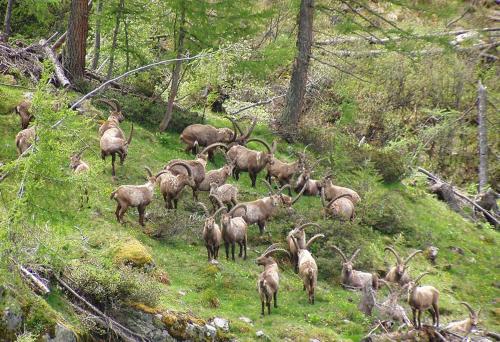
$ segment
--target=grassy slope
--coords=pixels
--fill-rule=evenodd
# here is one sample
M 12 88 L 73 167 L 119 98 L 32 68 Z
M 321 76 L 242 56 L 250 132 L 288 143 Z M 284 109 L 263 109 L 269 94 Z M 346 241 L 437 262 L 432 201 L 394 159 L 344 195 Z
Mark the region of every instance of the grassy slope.
M 183 152 L 176 133 L 160 137 L 138 126 L 124 167 L 118 166 L 116 182 L 111 180 L 109 159 L 105 165 L 109 187 L 100 193 L 91 193 L 91 208 L 73 212 L 66 211 L 62 208 L 47 208 L 49 212 L 40 214 L 40 221 L 47 220 L 51 221 L 54 243 L 81 237 L 73 227 L 79 226 L 83 234 L 89 237 L 92 254 L 104 260 L 110 259 L 108 249 L 101 247 L 132 236 L 149 246 L 158 268 L 168 271 L 172 286 L 163 286 L 160 307 L 191 312 L 204 318 L 219 316 L 231 319 L 233 333 L 239 336 L 240 340 L 252 340 L 257 330 L 262 330 L 274 340 L 288 337 L 303 340 L 314 337 L 323 340 L 358 340 L 367 332 L 368 322 L 357 310 L 358 295 L 341 289 L 336 278 L 320 279 L 315 307 L 308 304 L 299 279 L 290 269 L 288 263 L 284 263 L 279 301 L 280 307 L 269 317 L 259 318 L 260 306 L 256 289 L 256 278 L 261 269 L 254 264 L 255 250 L 263 250 L 271 239 L 267 237 L 259 238 L 256 226 L 250 228 L 250 240 L 249 261 L 226 262 L 223 258 L 219 271 L 206 263 L 206 252 L 200 241 L 201 227 L 195 227 L 194 235 L 189 232 L 159 241 L 143 233 L 137 223 L 137 213 L 131 209 L 126 216 L 127 224 L 123 226 L 116 223 L 114 216 L 114 202 L 109 200 L 109 190 L 119 184 L 139 184 L 144 182 L 143 166 L 147 165 L 156 171 L 169 160 L 176 157 L 191 158 Z M 431 242 L 440 248 L 437 275 L 429 276 L 426 282 L 436 285 L 442 292 L 443 322 L 464 316 L 464 311 L 458 307 L 458 300 L 467 300 L 475 306 L 481 305 L 488 309 L 492 308 L 492 301 L 500 295 L 493 283 L 498 282 L 498 254 L 496 246 L 498 234 L 487 228 L 478 229 L 417 188 L 408 188 L 402 185 L 387 186 L 377 183 L 369 183 L 368 187 L 392 193 L 407 213 L 406 220 L 419 230 L 418 241 L 401 242 L 402 238 L 390 237 L 371 231 L 366 234 L 373 240 L 365 241 L 375 259 L 371 263 L 383 267 L 382 247 L 389 242 L 398 242 L 409 247 L 425 247 Z M 7 104 L 0 118 L 0 160 L 6 162 L 15 158 L 14 137 L 18 129 L 18 118 L 11 114 Z M 146 231 L 154 230 L 157 225 L 175 221 L 173 214 L 164 215 L 163 202 L 157 192 L 155 201 L 147 208 L 153 222 L 149 222 Z M 315 218 L 326 228 L 330 223 L 320 221 L 317 213 L 321 206 L 318 198 L 302 198 L 295 209 L 306 217 Z M 274 242 L 283 240 L 283 232 L 289 228 L 290 220 L 282 212 L 268 227 Z M 260 182 L 256 190 L 249 188 L 249 178 L 245 173 L 239 183 L 241 190 L 240 200 L 254 199 L 267 191 Z M 62 300 L 55 294 L 48 299 L 49 304 L 66 319 L 70 319 Z M 489 310 L 483 310 L 486 325 L 498 330 L 498 321 Z M 187 192 L 180 203 L 180 215 L 190 215 L 183 210 L 194 207 Z M 413 273 L 432 268 L 422 258 L 414 263 Z M 85 159 L 95 166 L 101 166 L 97 155 L 87 151 Z M 95 130 L 81 133 L 93 139 L 92 146 L 97 152 L 98 146 Z M 448 246 L 459 246 L 466 252 L 463 258 L 449 251 Z M 270 137 L 265 127 L 257 126 L 256 135 Z M 3 93 L 20 97 L 20 92 L 2 87 Z M 69 251 L 64 257 L 65 261 L 82 257 Z M 255 321 L 252 326 L 238 320 L 242 315 Z M 338 268 L 339 260 L 336 255 L 331 258 L 331 268 Z M 357 184 L 363 181 L 350 174 Z M 130 125 L 124 122 L 124 130 L 128 132 Z M 3 199 L 13 195 L 3 192 Z M 451 270 L 445 270 L 447 264 L 452 264 Z M 223 164 L 220 157 L 216 164 Z M 223 122 L 213 120 L 217 125 Z M 166 230 L 174 230 L 174 225 Z M 279 157 L 287 158 L 284 153 Z M 213 303 L 218 303 L 215 309 Z

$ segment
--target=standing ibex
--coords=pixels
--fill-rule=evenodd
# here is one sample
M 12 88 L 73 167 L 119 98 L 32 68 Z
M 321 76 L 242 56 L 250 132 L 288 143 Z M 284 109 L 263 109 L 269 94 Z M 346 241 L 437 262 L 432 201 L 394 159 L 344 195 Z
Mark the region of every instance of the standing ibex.
M 396 258 L 397 263 L 389 271 L 385 276 L 385 280 L 389 282 L 397 283 L 402 286 L 406 284 L 410 281 L 410 277 L 407 271 L 408 263 L 412 258 L 418 254 L 423 252 L 422 250 L 418 250 L 412 253 L 403 261 L 397 252 L 391 247 L 386 247 L 383 251 L 389 251 L 393 253 Z
M 96 101 L 102 102 L 106 104 L 111 107 L 111 109 L 107 120 L 103 122 L 99 128 L 99 135 L 102 136 L 108 129 L 115 128 L 114 135 L 119 138 L 125 139 L 125 136 L 123 132 L 119 127 L 119 125 L 125 118 L 121 110 L 120 104 L 114 99 L 109 100 L 107 99 L 99 99 Z
M 118 127 L 109 128 L 105 131 L 101 137 L 100 141 L 101 157 L 103 161 L 107 156 L 111 155 L 112 159 L 112 175 L 115 176 L 115 164 L 116 154 L 118 154 L 120 159 L 120 164 L 123 165 L 128 153 L 128 148 L 131 142 L 133 133 L 134 126 L 132 123 L 129 137 L 126 141 L 125 138 L 119 136 L 123 135 L 123 132 L 119 133 L 122 130 Z
M 246 134 L 244 134 L 239 126 L 234 119 L 229 118 L 233 125 L 233 130 L 226 128 L 216 128 L 210 125 L 196 124 L 191 125 L 185 128 L 179 137 L 186 145 L 185 151 L 188 152 L 196 153 L 197 146 L 205 147 L 217 143 L 222 143 L 229 144 L 231 143 L 244 144 L 254 129 L 256 122 L 256 118 L 254 118 L 251 126 L 248 130 Z M 208 157 L 211 161 L 213 157 L 213 150 L 208 150 Z M 239 130 L 241 135 L 238 138 L 237 130 Z
M 422 277 L 430 273 L 428 272 L 424 272 L 413 281 L 408 282 L 405 286 L 408 288 L 408 303 L 412 309 L 413 319 L 413 324 L 416 329 L 421 329 L 421 315 L 422 311 L 429 310 L 433 321 L 433 325 L 436 324 L 436 327 L 439 327 L 439 307 L 438 309 L 439 292 L 434 286 L 419 286 L 419 283 Z M 418 316 L 418 326 L 417 323 L 417 314 Z
M 36 137 L 36 131 L 34 126 L 22 130 L 16 135 L 15 140 L 18 155 L 22 155 L 26 150 L 28 150 L 35 141 Z
M 321 201 L 324 208 L 324 212 L 325 216 L 328 215 L 334 218 L 338 218 L 343 221 L 353 220 L 355 216 L 354 204 L 351 200 L 351 194 L 343 194 L 331 200 L 327 203 L 325 202 L 324 189 L 321 189 Z
M 273 244 L 267 248 L 256 260 L 257 265 L 264 266 L 264 271 L 259 276 L 257 283 L 258 290 L 261 302 L 261 314 L 263 317 L 265 313 L 264 309 L 266 305 L 268 310 L 268 315 L 271 315 L 271 303 L 274 298 L 274 307 L 278 308 L 277 297 L 279 286 L 279 269 L 277 264 L 272 255 L 274 253 L 278 251 L 282 251 L 289 255 L 288 251 L 281 248 L 280 249 L 278 244 Z
M 29 127 L 29 122 L 33 120 L 34 116 L 30 113 L 31 101 L 27 99 L 23 99 L 15 108 L 15 112 L 20 116 L 21 122 L 21 129 L 25 129 Z
M 298 251 L 295 246 L 295 242 L 293 240 L 295 237 L 296 242 L 300 249 L 308 249 L 311 244 L 318 238 L 322 236 L 322 234 L 316 234 L 310 239 L 306 242 L 305 228 L 309 226 L 313 226 L 321 229 L 321 225 L 314 223 L 305 223 L 291 230 L 287 236 L 287 241 L 291 260 L 294 266 L 294 269 L 297 274 L 298 270 Z
M 360 197 L 357 192 L 351 189 L 344 187 L 338 186 L 333 184 L 332 179 L 333 175 L 328 175 L 320 181 L 320 186 L 324 192 L 324 196 L 327 201 L 331 201 L 331 200 L 340 196 L 346 194 L 350 195 L 349 198 L 354 205 L 360 201 Z
M 375 291 L 378 287 L 378 279 L 377 275 L 365 272 L 354 270 L 353 266 L 354 260 L 357 255 L 361 249 L 358 248 L 352 255 L 350 259 L 348 259 L 341 249 L 336 246 L 332 246 L 341 256 L 343 260 L 342 265 L 342 270 L 341 281 L 342 285 L 350 288 L 361 289 L 367 284 L 370 284 Z
M 234 250 L 235 252 L 235 245 L 237 242 L 240 248 L 239 257 L 243 257 L 245 261 L 247 257 L 247 224 L 243 218 L 239 217 L 231 217 L 230 213 L 226 213 L 221 216 L 222 236 L 225 246 L 226 255 L 226 259 L 229 259 L 229 245 L 231 245 L 232 260 L 235 261 Z M 240 204 L 233 208 L 243 208 L 246 214 L 247 210 L 245 205 Z M 227 208 L 223 207 L 218 210 L 223 210 L 227 211 Z
M 221 168 L 213 170 L 206 172 L 205 176 L 202 182 L 199 184 L 198 189 L 200 191 L 210 191 L 211 187 L 211 183 L 215 183 L 219 186 L 223 185 L 232 173 L 234 168 L 234 163 L 229 162 Z
M 459 303 L 463 305 L 469 310 L 469 317 L 463 320 L 449 323 L 443 330 L 464 335 L 464 337 L 469 334 L 472 330 L 476 328 L 479 323 L 479 316 L 481 309 L 477 312 L 473 310 L 473 309 L 468 303 L 464 302 Z
M 273 176 L 279 183 L 281 187 L 287 184 L 291 185 L 291 181 L 293 176 L 303 169 L 305 162 L 305 152 L 303 153 L 298 153 L 298 160 L 292 163 L 287 163 L 283 162 L 278 159 L 273 155 L 267 166 L 267 172 L 266 179 L 271 185 Z M 291 197 L 291 190 L 292 189 L 288 188 L 289 194 Z M 299 190 L 302 188 L 301 186 Z
M 290 207 L 298 201 L 304 191 L 302 191 L 293 199 L 289 196 L 282 194 L 283 190 L 288 187 L 287 185 L 278 190 L 276 193 L 268 183 L 264 181 L 270 189 L 270 195 L 254 201 L 242 203 L 247 206 L 247 212 L 245 213 L 235 207 L 228 213 L 233 217 L 242 216 L 249 225 L 254 224 L 258 224 L 260 233 L 262 235 L 266 227 L 266 223 L 274 214 L 280 206 Z
M 160 189 L 164 199 L 166 209 L 177 209 L 178 201 L 183 190 L 186 185 L 192 187 L 195 185 L 191 169 L 189 165 L 180 161 L 171 164 L 167 169 L 162 171 L 156 176 L 159 181 Z M 171 172 L 171 168 L 172 168 L 178 165 L 185 168 L 187 174 L 175 174 Z
M 298 252 L 298 268 L 299 276 L 303 282 L 304 290 L 306 290 L 308 294 L 308 302 L 313 305 L 315 301 L 315 291 L 317 284 L 317 280 L 318 270 L 316 262 L 314 258 L 308 249 L 302 248 L 298 245 L 296 237 L 292 235 L 292 241 L 295 245 L 295 247 Z M 318 237 L 325 237 L 321 233 Z
M 216 143 L 208 146 L 204 149 L 197 155 L 195 160 L 185 160 L 175 159 L 170 161 L 165 165 L 164 169 L 169 168 L 172 164 L 180 161 L 185 163 L 189 165 L 192 171 L 195 184 L 192 188 L 193 192 L 193 199 L 198 200 L 197 193 L 199 187 L 205 178 L 206 172 L 206 168 L 208 157 L 208 151 L 213 148 L 220 146 L 227 149 L 227 145 L 220 143 Z M 172 173 L 177 174 L 187 174 L 186 169 L 178 166 L 175 166 L 171 168 Z
M 252 187 L 256 187 L 256 181 L 258 173 L 265 168 L 271 159 L 275 150 L 276 146 L 274 143 L 272 149 L 268 143 L 260 139 L 254 138 L 248 140 L 248 142 L 255 141 L 263 144 L 266 148 L 268 152 L 264 152 L 252 150 L 244 146 L 238 145 L 232 146 L 227 152 L 227 157 L 235 163 L 234 172 L 235 180 L 239 180 L 239 174 L 242 170 L 248 172 L 252 183 Z
M 115 212 L 118 222 L 123 223 L 123 216 L 129 207 L 137 207 L 139 214 L 139 221 L 140 225 L 144 226 L 144 215 L 146 206 L 149 205 L 153 198 L 156 179 L 161 173 L 156 176 L 153 176 L 151 171 L 147 166 L 145 168 L 148 174 L 148 181 L 143 185 L 124 185 L 120 186 L 111 194 L 110 199 L 115 199 L 117 203 L 117 207 Z
M 222 239 L 222 233 L 219 225 L 215 222 L 217 214 L 221 212 L 224 208 L 221 208 L 212 215 L 211 216 L 206 206 L 202 203 L 198 201 L 198 205 L 202 207 L 205 213 L 206 217 L 204 224 L 203 233 L 202 235 L 204 240 L 207 251 L 208 257 L 208 261 L 214 260 L 218 260 L 218 253 L 219 249 Z

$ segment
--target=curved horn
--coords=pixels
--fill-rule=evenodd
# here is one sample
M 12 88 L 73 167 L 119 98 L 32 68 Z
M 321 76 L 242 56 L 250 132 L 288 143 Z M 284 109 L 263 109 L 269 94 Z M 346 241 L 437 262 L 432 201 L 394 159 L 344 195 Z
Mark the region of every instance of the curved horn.
M 307 148 L 311 145 L 309 144 L 307 144 L 304 148 L 303 153 L 305 156 Z
M 316 240 L 320 238 L 324 238 L 326 236 L 323 234 L 316 234 L 307 241 L 305 249 L 309 249 L 310 245 Z
M 426 275 L 430 274 L 430 272 L 425 272 L 423 273 L 417 277 L 415 281 L 413 282 L 416 284 L 418 284 L 421 279 L 422 278 Z
M 121 105 L 119 103 L 116 99 L 113 98 L 109 100 L 111 101 L 111 102 L 115 104 L 116 108 L 117 111 L 119 112 L 123 111 L 121 109 Z
M 268 143 L 261 139 L 257 138 L 254 138 L 250 139 L 246 142 L 251 142 L 253 141 L 258 142 L 264 145 L 266 148 L 269 154 L 270 153 L 271 155 L 272 151 L 271 148 Z
M 337 246 L 333 245 L 332 248 L 333 248 L 340 254 L 344 261 L 344 262 L 348 262 L 348 260 L 345 255 Z
M 389 291 L 392 295 L 393 291 L 392 286 L 386 281 L 383 279 L 379 279 L 378 281 L 383 284 L 386 285 L 389 290 Z
M 250 126 L 248 129 L 246 134 L 244 134 L 243 139 L 246 140 L 250 136 L 254 129 L 256 125 L 257 121 L 257 117 L 255 116 L 253 116 L 251 125 Z M 242 134 L 243 136 L 243 133 Z
M 86 150 L 90 147 L 88 146 L 83 147 L 78 153 L 77 151 L 76 155 L 79 157 L 81 157 L 81 156 L 85 150 Z
M 291 205 L 295 204 L 298 200 L 303 194 L 306 188 L 307 184 L 307 182 L 306 182 L 303 187 L 302 189 L 296 197 L 292 200 Z
M 356 257 L 358 253 L 359 253 L 361 249 L 359 247 L 352 255 L 350 259 L 351 262 L 353 262 L 353 261 Z
M 102 98 L 103 99 L 99 98 L 101 99 L 96 99 L 97 102 L 101 102 L 105 104 L 106 104 L 111 107 L 113 111 L 118 111 L 118 109 L 115 103 L 110 100 Z
M 237 137 L 238 133 L 238 129 L 235 120 L 229 117 L 228 116 L 228 120 L 230 120 L 232 124 L 233 128 L 233 133 L 230 141 L 231 143 L 235 141 Z
M 236 134 L 236 131 L 237 129 L 242 137 L 244 134 L 241 128 L 238 124 L 234 118 L 228 117 L 227 117 L 232 123 Z
M 279 247 L 279 244 L 278 243 L 274 243 L 267 247 L 265 251 L 261 253 L 262 256 L 274 249 Z
M 338 196 L 330 201 L 327 205 L 327 207 L 329 207 L 337 200 L 344 197 L 349 197 L 352 202 L 352 195 L 350 194 L 344 194 L 339 196 Z M 323 188 L 322 191 L 323 192 L 324 192 Z
M 262 180 L 262 181 L 268 188 L 271 193 L 274 193 L 274 190 L 271 185 L 267 180 Z
M 159 172 L 155 175 L 155 178 L 157 178 L 161 175 L 165 173 L 169 173 L 171 171 L 167 170 L 163 170 Z
M 146 167 L 143 168 L 146 170 L 146 171 L 149 177 L 153 177 L 153 176 L 152 172 L 150 168 L 146 166 Z
M 472 307 L 466 302 L 461 302 L 459 303 L 467 307 L 470 312 L 472 315 L 476 315 L 476 314 Z
M 225 210 L 227 213 L 227 208 L 225 206 L 221 206 L 223 207 L 218 208 L 212 216 L 212 217 L 216 217 L 219 213 Z
M 320 163 L 322 161 L 328 158 L 326 157 L 322 158 L 321 158 L 315 161 L 310 168 L 311 170 L 317 167 Z
M 129 137 L 127 141 L 127 145 L 129 145 L 131 142 L 134 129 L 134 126 L 132 122 L 131 127 L 131 129 Z
M 246 204 L 242 203 L 235 205 L 229 212 L 229 216 L 230 215 L 232 216 L 234 212 L 238 209 L 242 207 L 245 208 L 245 212 L 243 216 L 246 215 L 247 211 L 247 207 Z
M 301 249 L 298 244 L 297 242 L 297 238 L 293 235 L 291 235 L 291 239 L 297 251 L 300 251 Z
M 216 202 L 219 207 L 225 207 L 221 200 L 215 195 L 214 194 L 210 194 L 209 197 L 215 199 Z
M 384 249 L 384 253 L 385 251 L 389 251 L 393 253 L 397 260 L 398 265 L 399 264 L 403 264 L 402 263 L 401 259 L 399 255 L 394 249 L 395 248 L 389 247 L 385 247 Z
M 286 189 L 291 188 L 290 184 L 286 184 L 278 190 L 278 194 L 280 194 Z
M 321 229 L 321 226 L 319 224 L 315 223 L 305 223 L 295 229 L 299 230 L 303 230 L 307 227 L 309 226 L 313 226 L 317 227 Z
M 200 153 L 200 154 L 204 154 L 209 150 L 215 147 L 216 147 L 220 146 L 225 148 L 225 150 L 228 150 L 228 146 L 226 144 L 222 143 L 216 143 L 209 145 L 203 149 Z
M 282 248 L 273 248 L 272 250 L 268 251 L 262 255 L 265 257 L 269 256 L 269 255 L 278 251 L 281 251 L 287 254 L 290 259 L 291 257 L 290 252 Z
M 404 266 L 405 265 L 415 256 L 420 253 L 424 253 L 423 252 L 422 250 L 418 250 L 414 252 L 408 256 L 404 262 Z
M 190 166 L 186 163 L 182 161 L 178 161 L 173 163 L 169 166 L 169 169 L 177 165 L 183 166 L 186 170 L 188 174 L 189 177 L 192 177 L 192 170 Z
M 205 204 L 201 202 L 197 202 L 198 205 L 204 210 L 205 214 L 207 217 L 210 216 L 209 211 Z

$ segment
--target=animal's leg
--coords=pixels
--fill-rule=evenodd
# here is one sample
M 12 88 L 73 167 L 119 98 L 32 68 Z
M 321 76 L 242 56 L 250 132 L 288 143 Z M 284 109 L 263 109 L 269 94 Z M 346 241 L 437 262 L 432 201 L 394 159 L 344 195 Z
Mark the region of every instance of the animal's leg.
M 120 165 L 123 165 L 124 163 L 125 157 L 125 153 L 122 151 L 120 151 L 119 154 L 120 161 Z
M 214 259 L 217 260 L 218 258 L 219 246 L 215 246 L 217 247 L 214 247 Z
M 418 329 L 416 322 L 416 309 L 412 308 L 412 317 L 413 325 L 415 329 Z
M 139 218 L 139 222 L 141 226 L 145 226 L 144 222 L 145 206 L 141 205 L 139 207 L 138 205 Z
M 271 305 L 269 298 L 266 304 L 268 309 L 268 315 L 272 314 L 271 313 L 271 307 L 270 303 Z
M 417 314 L 418 328 L 416 329 L 421 329 L 421 310 L 417 310 Z
M 235 168 L 233 172 L 234 173 L 234 177 L 237 181 L 239 180 L 240 170 L 236 168 Z
M 274 300 L 274 307 L 277 308 L 278 308 L 277 299 L 277 294 L 278 290 L 275 290 L 277 291 L 273 294 Z
M 174 208 L 177 209 L 178 205 L 178 199 L 176 198 L 173 199 L 174 204 Z
M 265 304 L 263 300 L 261 298 L 261 316 L 265 316 L 265 314 L 264 310 Z
M 265 223 L 261 221 L 258 222 L 258 223 L 260 235 L 262 235 L 265 229 Z
M 433 304 L 433 308 L 435 313 L 436 319 L 436 327 L 439 328 L 439 309 L 437 303 L 435 304 Z
M 227 242 L 225 242 L 226 259 L 227 260 L 229 260 L 229 243 Z
M 434 311 L 430 308 L 429 307 L 428 311 L 430 314 L 432 318 L 433 326 L 434 326 L 436 322 L 435 321 L 435 315 Z
M 238 242 L 238 244 L 240 248 L 239 255 L 237 255 L 241 258 L 243 255 L 243 244 L 240 242 Z
M 124 205 L 122 206 L 121 207 L 121 208 L 119 212 L 119 221 L 120 223 L 124 223 L 123 221 L 123 217 L 128 208 L 128 207 Z
M 115 176 L 115 164 L 116 154 L 114 153 L 112 153 L 112 176 Z
M 210 247 L 207 243 L 206 247 L 207 251 L 208 259 L 209 263 L 211 260 L 211 252 Z
M 231 244 L 231 248 L 232 260 L 235 261 L 235 242 L 232 242 Z
M 250 171 L 249 172 L 249 176 L 251 180 L 252 186 L 254 189 L 256 186 L 256 181 L 257 175 Z
M 245 238 L 243 242 L 244 251 L 244 255 L 243 259 L 246 260 L 247 258 L 247 238 L 245 235 Z
M 120 214 L 121 206 L 119 202 L 117 205 L 117 207 L 115 213 L 116 217 L 118 222 L 120 222 L 120 217 L 119 212 Z

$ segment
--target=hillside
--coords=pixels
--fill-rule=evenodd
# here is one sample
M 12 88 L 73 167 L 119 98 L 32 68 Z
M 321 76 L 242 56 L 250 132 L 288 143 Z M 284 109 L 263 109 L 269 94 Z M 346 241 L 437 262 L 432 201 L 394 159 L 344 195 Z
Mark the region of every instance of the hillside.
M 249 260 L 232 262 L 221 258 L 218 266 L 208 264 L 201 236 L 203 218 L 187 190 L 183 194 L 178 211 L 165 211 L 162 196 L 156 191 L 154 201 L 147 208 L 147 223 L 144 229 L 137 223 L 137 212 L 130 207 L 124 225 L 117 224 L 114 216 L 115 202 L 108 199 L 112 189 L 121 184 L 143 184 L 145 175 L 144 165 L 158 171 L 172 158 L 192 158 L 184 152 L 176 133 L 157 134 L 136 123 L 133 140 L 124 166 L 117 166 L 117 179 L 111 179 L 109 158 L 104 162 L 100 161 L 96 121 L 64 111 L 51 111 L 52 102 L 66 103 L 66 97 L 42 87 L 36 92 L 37 123 L 43 132 L 51 132 L 49 125 L 67 113 L 67 119 L 61 128 L 41 137 L 37 152 L 16 163 L 14 138 L 18 130 L 18 117 L 13 114 L 13 107 L 21 98 L 23 90 L 2 85 L 0 89 L 3 101 L 1 116 L 0 161 L 7 164 L 10 174 L 1 184 L 0 218 L 4 251 L 15 250 L 18 262 L 40 270 L 49 265 L 54 272 L 66 273 L 80 291 L 94 297 L 95 304 L 111 310 L 114 305 L 136 305 L 140 303 L 205 319 L 222 316 L 230 321 L 230 331 L 226 334 L 241 341 L 253 340 L 260 329 L 272 340 L 306 340 L 314 338 L 324 341 L 358 341 L 370 330 L 371 322 L 357 308 L 360 294 L 344 290 L 339 286 L 340 258 L 330 247 L 334 244 L 351 254 L 357 246 L 363 248 L 356 262 L 356 268 L 373 272 L 384 270 L 393 262 L 393 257 L 383 253 L 384 246 L 393 245 L 404 254 L 418 248 L 424 249 L 432 245 L 440 248 L 437 265 L 433 266 L 421 255 L 412 263 L 411 272 L 415 276 L 426 270 L 433 273 L 424 280 L 440 289 L 441 322 L 445 323 L 466 316 L 460 301 L 468 301 L 475 308 L 482 307 L 481 326 L 497 332 L 499 328 L 497 305 L 498 289 L 498 233 L 486 225 L 474 225 L 460 217 L 427 193 L 424 179 L 415 175 L 397 184 L 385 184 L 369 162 L 353 171 L 334 169 L 337 183 L 356 189 L 363 199 L 354 223 L 322 220 L 319 198 L 302 197 L 291 214 L 284 209 L 268 225 L 268 235 L 259 236 L 257 227 L 251 226 L 249 233 Z M 261 269 L 252 261 L 272 242 L 283 243 L 287 232 L 299 219 L 319 223 L 327 238 L 314 245 L 312 250 L 318 261 L 320 275 L 315 306 L 309 305 L 300 280 L 285 258 L 279 261 L 282 278 L 278 309 L 273 309 L 271 316 L 261 317 L 256 281 Z M 59 322 L 80 334 L 84 340 L 96 334 L 68 302 L 68 296 L 54 285 L 49 296 L 34 295 L 13 269 L 11 260 L 3 258 L 0 283 L 4 284 L 0 309 L 22 312 L 26 331 L 38 337 Z M 153 257 L 154 269 L 120 266 L 120 259 L 127 248 L 137 248 L 137 239 Z M 72 176 L 68 166 L 70 152 L 88 145 L 83 157 L 91 166 L 91 173 L 82 177 Z M 259 178 L 256 189 L 251 189 L 247 173 L 239 180 L 240 200 L 252 200 L 268 192 Z M 291 150 L 303 149 L 303 145 L 288 145 L 279 140 L 277 157 L 292 161 Z M 273 138 L 262 119 L 253 135 L 268 140 Z M 88 207 L 80 207 L 82 188 L 88 188 L 90 199 Z M 220 126 L 229 123 L 211 114 L 207 122 Z M 209 169 L 220 167 L 224 159 L 219 155 Z M 131 123 L 127 120 L 121 125 L 128 135 Z M 160 274 L 168 274 L 169 284 L 162 284 Z M 125 117 L 137 115 L 124 106 Z M 325 173 L 330 166 L 324 162 L 320 173 Z M 251 324 L 240 321 L 241 316 L 250 318 Z M 18 196 L 19 184 L 24 184 L 22 196 Z M 209 203 L 204 193 L 201 201 Z

